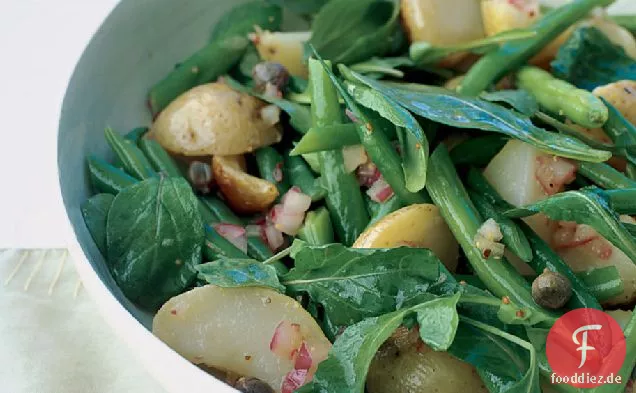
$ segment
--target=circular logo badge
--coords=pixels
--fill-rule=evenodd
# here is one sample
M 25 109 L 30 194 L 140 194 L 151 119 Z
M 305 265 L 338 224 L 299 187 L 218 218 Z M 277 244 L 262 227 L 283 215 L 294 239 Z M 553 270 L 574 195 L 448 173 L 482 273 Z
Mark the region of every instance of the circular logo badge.
M 565 383 L 578 388 L 593 388 L 604 384 L 621 383 L 615 380 L 626 356 L 626 347 L 624 334 L 619 324 L 610 315 L 595 309 L 578 309 L 569 312 L 559 318 L 550 330 L 547 337 L 546 348 L 547 360 L 553 371 L 551 383 Z

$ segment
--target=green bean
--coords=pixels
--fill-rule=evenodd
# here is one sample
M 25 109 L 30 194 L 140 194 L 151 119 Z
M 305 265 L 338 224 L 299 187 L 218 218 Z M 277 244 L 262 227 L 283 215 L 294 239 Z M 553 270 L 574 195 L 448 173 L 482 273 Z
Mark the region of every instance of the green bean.
M 483 283 L 477 276 L 469 274 L 454 274 L 455 279 L 460 283 L 464 282 L 469 285 L 473 287 L 478 288 L 483 290 L 487 290 L 486 286 Z
M 149 91 L 148 104 L 153 116 L 157 115 L 177 97 L 188 90 L 196 86 L 213 81 L 224 74 L 241 59 L 248 45 L 248 39 L 241 37 L 234 37 L 213 42 L 201 49 L 179 65 L 161 81 Z
M 303 154 L 302 157 L 309 166 L 313 172 L 319 174 L 321 173 L 319 153 L 306 153 L 308 154 Z
M 137 179 L 129 175 L 122 170 L 113 166 L 107 162 L 94 156 L 88 156 L 87 161 L 89 176 L 92 185 L 95 190 L 100 193 L 107 193 L 116 195 L 125 188 L 136 183 Z
M 541 274 L 546 268 L 550 270 L 561 274 L 568 278 L 572 286 L 573 295 L 566 305 L 568 309 L 587 308 L 602 309 L 598 301 L 589 291 L 584 282 L 577 277 L 566 263 L 552 250 L 548 244 L 544 241 L 524 222 L 520 221 L 519 226 L 525 234 L 534 252 L 534 258 L 527 263 L 537 274 Z
M 470 138 L 462 142 L 450 150 L 450 155 L 455 165 L 467 164 L 481 167 L 487 165 L 490 161 L 503 147 L 510 139 L 499 135 L 486 135 L 484 136 Z
M 615 16 L 610 16 L 610 17 L 614 22 L 628 30 L 634 35 L 636 35 L 636 15 L 613 15 Z
M 328 210 L 323 207 L 317 210 L 308 212 L 303 226 L 298 233 L 298 237 L 311 245 L 318 246 L 334 243 L 334 235 L 331 221 Z
M 211 196 L 201 197 L 200 199 L 210 212 L 211 211 L 215 218 L 219 222 L 242 226 L 246 225 L 229 207 L 218 198 Z M 248 255 L 253 258 L 262 261 L 266 260 L 274 255 L 268 245 L 258 236 L 248 236 L 247 242 L 248 246 Z
M 619 274 L 615 266 L 605 266 L 607 267 L 596 268 L 581 272 L 574 273 L 587 288 L 589 293 L 591 294 L 600 302 L 604 301 L 621 294 L 624 290 L 624 286 Z
M 373 225 L 383 218 L 392 213 L 398 210 L 404 206 L 398 197 L 394 196 L 388 200 L 382 203 L 378 203 L 373 201 L 369 199 L 368 203 L 369 209 L 372 213 L 371 214 L 371 220 L 368 225 L 367 228 L 371 227 Z
M 404 204 L 428 203 L 429 201 L 423 193 L 411 192 L 407 188 L 401 159 L 385 133 L 382 131 L 383 123 L 376 123 L 376 118 L 372 116 L 372 110 L 358 107 L 342 85 L 327 68 L 325 72 L 330 73 L 329 77 L 335 87 L 340 93 L 349 108 L 357 118 L 357 131 L 361 142 L 364 147 L 367 154 L 371 160 L 377 167 L 384 179 L 391 187 L 393 191 Z
M 140 148 L 148 159 L 156 171 L 164 174 L 169 177 L 184 177 L 181 171 L 174 160 L 156 140 L 146 138 L 142 138 L 138 144 Z
M 503 44 L 499 49 L 489 53 L 481 58 L 468 72 L 464 78 L 459 88 L 460 93 L 472 96 L 476 96 L 510 72 L 525 64 L 537 53 L 555 39 L 570 26 L 588 15 L 594 8 L 606 6 L 611 4 L 616 0 L 577 0 L 555 9 L 538 20 L 532 28 L 538 33 L 533 38 Z
M 620 214 L 625 214 L 632 215 L 636 214 L 636 188 L 622 188 L 624 189 L 608 190 L 605 191 L 610 200 L 611 206 L 613 210 Z
M 325 197 L 325 191 L 319 180 L 315 178 L 313 173 L 304 160 L 300 157 L 287 154 L 285 156 L 285 174 L 292 185 L 298 187 L 304 194 L 309 195 L 314 202 L 321 200 Z
M 319 128 L 311 128 L 301 139 L 296 145 L 291 154 L 296 155 L 322 151 L 339 149 L 348 146 L 360 144 L 360 139 L 357 133 L 355 124 L 351 123 L 346 123 L 342 124 L 336 124 Z
M 127 133 L 124 137 L 125 139 L 130 141 L 134 144 L 137 145 L 144 135 L 148 132 L 148 128 L 146 127 L 139 127 L 133 129 Z
M 260 177 L 274 184 L 278 190 L 280 199 L 289 189 L 289 183 L 284 174 L 284 160 L 280 153 L 270 146 L 257 149 L 255 153 L 257 166 L 260 174 Z
M 364 206 L 364 202 L 360 188 L 354 175 L 346 171 L 344 167 L 344 159 L 341 151 L 327 151 L 319 153 L 322 178 L 322 183 L 326 191 L 326 203 L 329 210 L 336 234 L 341 242 L 347 246 L 351 246 L 363 231 L 368 223 L 369 218 Z M 319 61 L 309 59 L 309 66 L 312 97 L 312 110 L 313 127 L 323 127 L 341 122 L 340 106 L 338 102 L 338 94 Z
M 616 146 L 623 146 L 631 149 L 636 153 L 636 127 L 630 121 L 626 119 L 618 109 L 604 98 L 599 97 L 608 109 L 609 119 L 602 128 L 605 132 L 612 140 Z
M 609 115 L 608 109 L 600 99 L 590 92 L 576 87 L 568 82 L 555 78 L 548 72 L 534 66 L 525 66 L 517 74 L 517 83 L 519 87 L 527 91 L 535 97 L 539 104 L 550 112 L 565 116 L 574 122 L 586 128 L 595 128 L 603 126 L 607 122 Z
M 499 226 L 503 236 L 502 243 L 506 246 L 523 261 L 528 262 L 533 258 L 532 250 L 524 234 L 513 220 L 506 217 L 487 200 L 487 198 L 476 192 L 469 191 L 469 195 L 472 201 L 479 212 L 484 218 L 491 218 L 495 220 Z
M 470 200 L 467 192 L 458 176 L 445 146 L 442 144 L 433 152 L 429 161 L 428 178 L 426 188 L 455 237 L 458 241 L 473 269 L 479 278 L 494 295 L 501 297 L 508 296 L 514 303 L 549 320 L 554 320 L 554 314 L 537 306 L 532 298 L 530 284 L 522 277 L 516 271 L 505 259 L 485 258 L 475 244 L 474 238 L 484 221 Z
M 579 162 L 578 173 L 590 180 L 599 186 L 606 189 L 636 188 L 636 181 L 632 180 L 608 164 L 600 163 Z
M 203 255 L 207 261 L 213 261 L 219 258 L 219 256 L 224 256 L 229 258 L 246 259 L 248 258 L 246 254 L 241 251 L 230 242 L 222 236 L 210 225 L 205 225 L 205 243 L 203 249 Z
M 151 164 L 142 151 L 134 144 L 109 128 L 106 128 L 105 133 L 105 137 L 108 143 L 118 158 L 126 172 L 140 180 L 158 176 L 157 175 Z
M 629 179 L 636 181 L 636 165 L 635 165 L 631 163 L 627 163 L 625 174 Z

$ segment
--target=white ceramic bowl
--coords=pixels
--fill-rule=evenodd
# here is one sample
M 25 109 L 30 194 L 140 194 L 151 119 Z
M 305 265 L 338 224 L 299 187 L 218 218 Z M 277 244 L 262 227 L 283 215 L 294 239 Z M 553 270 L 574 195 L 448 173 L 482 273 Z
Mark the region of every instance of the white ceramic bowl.
M 114 282 L 82 219 L 79 206 L 91 194 L 85 170 L 85 155 L 109 156 L 110 152 L 103 137 L 103 130 L 107 125 L 121 131 L 152 122 L 144 103 L 149 88 L 167 74 L 174 65 L 204 45 L 212 27 L 223 13 L 243 0 L 123 0 L 104 22 L 89 44 L 77 65 L 64 99 L 58 138 L 58 162 L 62 195 L 70 224 L 75 235 L 70 250 L 84 284 L 111 325 L 138 355 L 149 371 L 172 393 L 191 393 L 234 392 L 231 388 L 210 376 L 178 355 L 150 333 L 151 316 L 128 301 Z M 636 13 L 636 3 L 631 0 L 620 0 L 615 10 Z M 560 0 L 553 0 L 547 2 L 564 3 Z

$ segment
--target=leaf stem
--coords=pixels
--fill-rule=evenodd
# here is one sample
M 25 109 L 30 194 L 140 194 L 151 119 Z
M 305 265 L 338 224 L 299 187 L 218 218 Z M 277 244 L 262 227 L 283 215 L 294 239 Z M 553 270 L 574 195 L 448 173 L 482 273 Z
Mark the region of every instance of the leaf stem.
M 292 247 L 293 246 L 291 246 L 284 249 L 266 260 L 261 263 L 266 264 L 270 264 L 278 261 L 290 255 Z

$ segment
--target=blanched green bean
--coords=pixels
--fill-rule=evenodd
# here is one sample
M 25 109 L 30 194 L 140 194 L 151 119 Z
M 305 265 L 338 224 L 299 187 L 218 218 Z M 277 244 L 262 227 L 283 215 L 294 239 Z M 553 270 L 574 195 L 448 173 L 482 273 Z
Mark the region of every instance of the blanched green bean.
M 266 180 L 274 184 L 278 190 L 280 198 L 289 190 L 289 182 L 284 173 L 284 160 L 280 153 L 270 146 L 256 150 L 255 154 L 256 160 L 261 178 Z
M 576 87 L 565 81 L 555 78 L 549 73 L 537 67 L 525 66 L 517 74 L 517 82 L 520 87 L 532 94 L 541 106 L 545 108 L 550 112 L 565 116 L 576 123 L 587 128 L 595 128 L 603 126 L 607 121 L 609 116 L 608 109 L 600 99 L 590 92 Z
M 510 139 L 500 135 L 484 135 L 486 136 L 474 137 L 469 138 L 452 148 L 450 155 L 453 162 L 457 165 L 465 164 L 478 166 L 479 167 L 487 165 L 491 160 L 504 146 Z
M 127 133 L 124 137 L 126 139 L 130 141 L 134 144 L 138 144 L 144 135 L 148 132 L 148 128 L 146 127 L 140 127 L 133 129 Z
M 157 141 L 143 137 L 138 144 L 140 148 L 148 159 L 156 171 L 170 177 L 181 177 L 184 176 L 174 160 Z
M 105 129 L 105 138 L 108 143 L 118 158 L 126 172 L 140 180 L 146 179 L 157 176 L 157 174 L 149 161 L 141 150 L 132 142 L 126 139 L 109 128 Z
M 303 226 L 298 233 L 298 237 L 311 245 L 319 246 L 334 243 L 334 234 L 331 221 L 328 210 L 323 207 L 317 210 L 308 212 L 305 219 Z
M 369 199 L 368 202 L 369 209 L 372 213 L 371 214 L 371 220 L 367 226 L 370 227 L 386 216 L 403 207 L 403 205 L 399 198 L 393 196 L 388 200 L 382 203 L 378 203 L 373 201 Z
M 313 202 L 315 202 L 324 198 L 325 196 L 325 191 L 321 184 L 319 179 L 316 179 L 312 171 L 303 158 L 286 154 L 285 157 L 285 173 L 292 185 L 300 188 L 302 192 L 310 196 Z
M 612 208 L 619 214 L 636 215 L 636 188 L 622 188 L 624 189 L 608 190 L 605 191 L 609 198 L 611 203 Z
M 617 170 L 607 164 L 600 163 L 579 162 L 578 173 L 590 180 L 599 186 L 606 189 L 636 188 L 636 181 L 632 180 Z
M 100 193 L 106 193 L 115 195 L 125 188 L 136 183 L 137 179 L 129 175 L 121 169 L 115 167 L 103 160 L 94 156 L 89 156 L 87 159 L 87 163 L 90 181 L 94 189 Z

